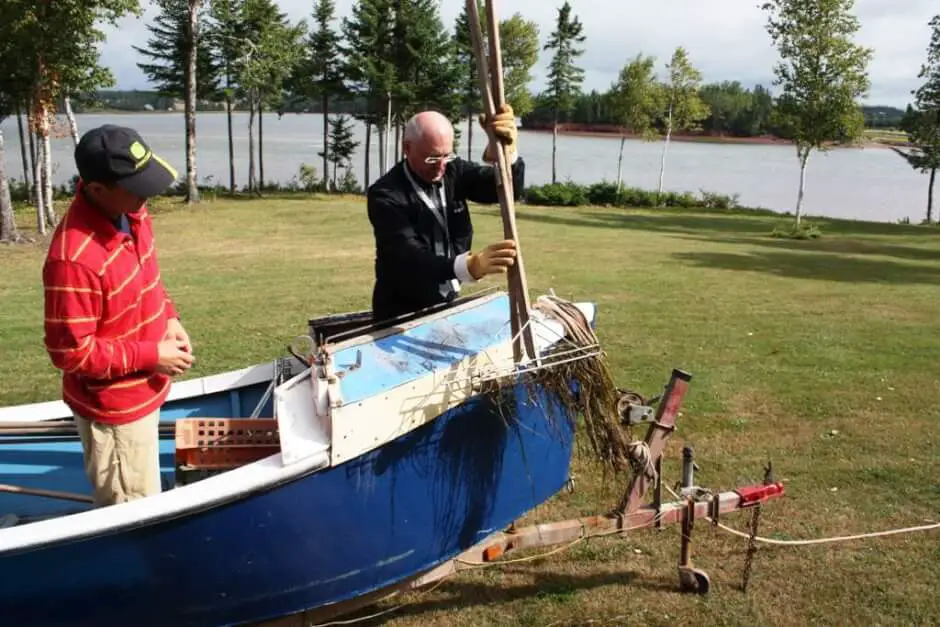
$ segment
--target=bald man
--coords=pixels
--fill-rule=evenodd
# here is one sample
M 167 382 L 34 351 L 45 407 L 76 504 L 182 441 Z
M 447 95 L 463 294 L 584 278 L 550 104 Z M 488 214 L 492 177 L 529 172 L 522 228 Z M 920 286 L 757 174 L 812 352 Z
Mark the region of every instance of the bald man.
M 372 304 L 374 320 L 384 320 L 454 300 L 464 284 L 476 282 L 488 275 L 503 274 L 514 264 L 516 244 L 510 240 L 494 242 L 476 252 L 472 251 L 473 228 L 467 202 L 493 204 L 498 202 L 495 162 L 497 155 L 490 144 L 484 152 L 482 165 L 462 159 L 453 153 L 454 129 L 449 120 L 438 112 L 426 111 L 413 116 L 406 124 L 403 141 L 404 158 L 368 189 L 367 207 L 376 242 L 375 277 Z M 519 198 L 524 185 L 525 164 L 517 152 L 517 130 L 512 109 L 505 105 L 491 121 L 480 115 L 481 126 L 490 126 L 496 136 L 508 149 L 515 197 Z

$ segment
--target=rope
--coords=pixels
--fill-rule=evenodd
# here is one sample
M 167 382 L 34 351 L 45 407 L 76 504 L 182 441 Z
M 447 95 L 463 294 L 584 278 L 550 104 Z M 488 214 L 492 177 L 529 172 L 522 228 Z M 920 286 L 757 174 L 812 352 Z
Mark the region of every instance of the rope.
M 637 440 L 633 440 L 629 445 L 628 449 L 634 473 L 638 475 L 642 474 L 654 481 L 657 479 L 658 474 L 652 458 L 652 454 L 648 445 L 645 441 Z
M 787 546 L 805 546 L 865 539 L 940 529 L 940 523 L 931 523 L 926 525 L 844 536 L 827 537 L 814 539 L 780 540 L 758 536 L 743 532 L 727 526 L 720 522 L 716 523 L 712 517 L 704 515 L 703 519 L 708 520 L 724 531 L 743 538 L 770 545 Z M 683 498 L 669 487 L 664 485 L 665 489 L 677 499 Z M 706 489 L 705 494 L 711 494 Z
M 940 528 L 940 522 L 927 525 L 852 535 L 813 539 L 797 540 L 778 540 L 754 535 L 754 541 L 772 545 L 795 546 L 803 546 L 847 541 L 926 531 Z M 751 539 L 751 535 L 731 528 L 719 522 L 717 526 L 727 532 L 740 537 Z M 706 516 L 708 520 L 714 522 L 711 518 Z

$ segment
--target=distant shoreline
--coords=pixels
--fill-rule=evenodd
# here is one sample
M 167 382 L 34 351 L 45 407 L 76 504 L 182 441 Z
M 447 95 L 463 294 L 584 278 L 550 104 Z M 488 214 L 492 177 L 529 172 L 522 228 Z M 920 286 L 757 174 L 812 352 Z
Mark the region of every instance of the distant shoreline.
M 792 146 L 791 141 L 768 135 L 747 137 L 724 135 L 679 133 L 671 135 L 671 141 L 740 145 L 763 145 Z M 622 133 L 618 127 L 610 125 L 560 124 L 558 134 L 562 136 L 610 139 L 619 139 L 623 136 L 630 140 L 642 140 L 640 136 L 629 133 Z M 173 111 L 159 110 L 149 111 L 114 109 L 102 109 L 91 111 L 84 111 L 78 115 L 181 115 L 184 111 Z M 866 138 L 856 146 L 840 147 L 836 148 L 910 148 L 910 143 L 901 140 Z M 528 133 L 551 134 L 552 129 L 543 125 L 532 127 L 521 126 L 519 130 Z M 225 115 L 225 110 L 199 110 L 198 114 Z M 291 111 L 282 115 L 310 115 L 316 113 Z M 248 113 L 248 110 L 235 110 L 234 113 Z M 878 130 L 869 129 L 872 134 Z M 653 141 L 661 141 L 660 137 Z M 275 112 L 266 112 L 270 115 Z

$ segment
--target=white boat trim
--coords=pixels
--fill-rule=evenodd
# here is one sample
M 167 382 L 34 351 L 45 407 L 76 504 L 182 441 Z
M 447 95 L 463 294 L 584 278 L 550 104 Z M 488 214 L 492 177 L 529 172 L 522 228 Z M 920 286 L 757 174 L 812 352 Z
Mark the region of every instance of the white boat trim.
M 233 390 L 255 384 L 270 381 L 274 375 L 274 363 L 270 362 L 208 376 L 175 382 L 171 386 L 167 401 L 183 399 Z M 74 413 L 62 400 L 0 407 L 0 422 L 21 422 L 71 419 Z

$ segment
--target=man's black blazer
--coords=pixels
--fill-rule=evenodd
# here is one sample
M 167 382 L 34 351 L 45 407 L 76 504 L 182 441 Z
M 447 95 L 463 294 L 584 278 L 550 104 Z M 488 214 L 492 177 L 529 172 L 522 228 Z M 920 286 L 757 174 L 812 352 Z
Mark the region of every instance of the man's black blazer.
M 450 237 L 450 255 L 440 256 L 435 254 L 434 237 L 442 238 L 444 232 L 436 218 L 415 192 L 405 173 L 406 161 L 402 160 L 369 187 L 367 195 L 368 216 L 373 228 L 376 246 L 375 269 L 375 282 L 372 301 L 373 315 L 377 321 L 412 312 L 443 302 L 444 298 L 440 292 L 440 283 L 456 278 L 454 264 L 457 256 L 470 250 L 472 245 L 473 229 L 467 201 L 490 205 L 498 201 L 495 167 L 458 158 L 447 165 L 442 182 L 447 203 L 447 218 Z M 525 164 L 519 156 L 511 168 L 515 200 L 521 196 L 524 184 Z M 416 182 L 432 195 L 431 187 L 412 174 Z

